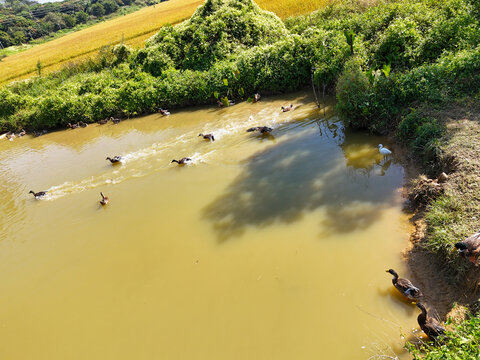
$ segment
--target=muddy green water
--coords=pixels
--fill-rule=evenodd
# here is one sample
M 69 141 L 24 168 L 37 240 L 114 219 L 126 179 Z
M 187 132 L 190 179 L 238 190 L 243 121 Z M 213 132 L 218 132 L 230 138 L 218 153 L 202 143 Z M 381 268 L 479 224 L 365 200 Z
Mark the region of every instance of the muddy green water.
M 386 160 L 378 153 L 377 144 L 391 145 L 385 138 L 344 131 L 342 124 L 328 109 L 326 120 L 304 93 L 263 99 L 257 104 L 242 103 L 226 109 L 208 108 L 177 110 L 169 118 L 155 115 L 124 121 L 117 125 L 91 125 L 84 129 L 60 131 L 37 138 L 26 137 L 10 141 L 0 139 L 0 359 L 366 359 L 375 354 L 404 355 L 401 333 L 408 334 L 416 325 L 417 308 L 397 297 L 385 269 L 391 267 L 405 275 L 400 253 L 406 248 L 411 227 L 402 209 L 401 189 L 406 173 L 394 156 Z M 245 132 L 246 128 L 264 124 L 274 128 L 271 137 Z M 180 167 L 169 162 L 188 155 L 194 160 L 191 165 Z M 122 155 L 123 164 L 111 167 L 105 156 Z M 49 190 L 44 200 L 35 200 L 27 191 Z M 301 106 L 293 112 L 280 113 L 280 107 L 292 103 Z M 216 142 L 202 141 L 198 133 L 214 133 Z M 98 204 L 102 190 L 111 200 L 104 208 Z

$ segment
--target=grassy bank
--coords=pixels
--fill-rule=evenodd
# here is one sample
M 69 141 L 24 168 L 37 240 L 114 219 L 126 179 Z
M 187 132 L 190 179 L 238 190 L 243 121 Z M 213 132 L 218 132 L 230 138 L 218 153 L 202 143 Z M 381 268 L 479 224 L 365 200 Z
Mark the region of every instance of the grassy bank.
M 432 253 L 437 257 L 436 275 L 433 281 L 440 279 L 448 283 L 449 290 L 445 291 L 445 286 L 437 291 L 438 295 L 435 299 L 448 307 L 442 310 L 448 314 L 446 318 L 449 329 L 447 337 L 439 345 L 424 343 L 409 346 L 409 351 L 413 354 L 415 359 L 471 359 L 480 357 L 479 337 L 480 328 L 478 284 L 480 280 L 480 273 L 474 265 L 458 256 L 452 245 L 478 231 L 480 227 L 480 219 L 478 215 L 480 207 L 480 150 L 478 146 L 480 139 L 480 109 L 478 103 L 465 102 L 445 104 L 434 109 L 425 109 L 417 110 L 422 118 L 437 121 L 443 128 L 442 135 L 437 138 L 437 159 L 427 169 L 433 178 L 441 171 L 446 171 L 449 175 L 448 181 L 442 185 L 443 192 L 429 192 L 430 196 L 424 197 L 421 202 L 421 209 L 425 225 L 416 245 L 412 252 Z M 450 314 L 455 313 L 455 305 L 466 312 L 466 319 L 459 321 L 450 318 Z M 411 195 L 417 195 L 418 186 L 413 188 Z M 436 188 L 437 184 L 425 183 Z

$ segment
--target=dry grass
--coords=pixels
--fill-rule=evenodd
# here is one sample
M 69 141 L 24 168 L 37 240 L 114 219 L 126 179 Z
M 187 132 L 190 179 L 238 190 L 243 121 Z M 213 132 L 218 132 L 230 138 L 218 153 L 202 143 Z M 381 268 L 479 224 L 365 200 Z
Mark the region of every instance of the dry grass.
M 108 21 L 31 48 L 23 52 L 7 57 L 0 62 L 0 83 L 35 74 L 37 61 L 40 60 L 45 72 L 49 72 L 57 69 L 58 65 L 95 52 L 101 47 L 105 45 L 117 43 L 124 37 L 125 43 L 139 46 L 149 36 L 157 31 L 163 25 L 167 23 L 177 23 L 189 17 L 202 2 L 202 0 L 171 0 L 145 8 L 133 13 L 113 19 Z
M 76 61 L 93 55 L 104 45 L 119 43 L 123 36 L 126 44 L 139 48 L 143 47 L 145 40 L 153 35 L 166 23 L 174 24 L 190 17 L 203 0 L 170 0 L 156 5 L 145 8 L 133 13 L 113 19 L 91 27 L 33 47 L 23 52 L 9 56 L 0 61 L 0 84 L 14 80 L 24 79 L 35 75 L 37 71 L 37 61 L 40 60 L 42 65 L 44 74 L 60 69 L 63 65 L 71 61 Z M 275 12 L 279 17 L 284 18 L 295 15 L 309 13 L 325 5 L 326 0 L 305 0 L 301 2 L 294 0 L 257 0 L 258 4 L 264 9 Z
M 310 13 L 320 8 L 325 6 L 330 1 L 326 0 L 305 0 L 301 1 L 295 0 L 255 0 L 258 5 L 263 9 L 276 13 L 280 18 L 285 19 L 292 16 Z

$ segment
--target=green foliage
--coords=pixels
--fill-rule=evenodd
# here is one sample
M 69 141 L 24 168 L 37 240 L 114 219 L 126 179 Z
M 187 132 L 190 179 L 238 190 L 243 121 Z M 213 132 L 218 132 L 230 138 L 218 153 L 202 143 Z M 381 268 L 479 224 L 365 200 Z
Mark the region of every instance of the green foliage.
M 432 343 L 428 343 L 417 346 L 409 343 L 406 347 L 413 356 L 414 359 L 435 360 L 452 360 L 475 359 L 480 358 L 480 317 L 470 316 L 467 320 L 461 323 L 455 323 L 450 319 L 446 322 L 452 326 L 452 331 L 447 331 L 447 335 L 441 342 L 439 347 Z
M 163 29 L 146 43 L 146 52 L 163 51 L 177 64 L 177 69 L 206 70 L 217 61 L 226 59 L 229 55 L 243 49 L 272 43 L 288 36 L 288 32 L 280 19 L 275 15 L 269 12 L 261 10 L 252 0 L 208 0 L 199 7 L 190 19 L 174 28 L 170 27 Z
M 427 116 L 423 116 L 413 108 L 410 113 L 402 117 L 397 129 L 397 136 L 401 142 L 409 146 L 412 151 L 420 157 L 427 166 L 436 162 L 438 158 L 440 150 L 438 141 L 444 133 L 444 127 L 435 119 Z
M 102 17 L 104 14 L 105 16 L 105 10 L 104 6 L 100 3 L 94 3 L 89 9 L 89 13 L 97 17 Z

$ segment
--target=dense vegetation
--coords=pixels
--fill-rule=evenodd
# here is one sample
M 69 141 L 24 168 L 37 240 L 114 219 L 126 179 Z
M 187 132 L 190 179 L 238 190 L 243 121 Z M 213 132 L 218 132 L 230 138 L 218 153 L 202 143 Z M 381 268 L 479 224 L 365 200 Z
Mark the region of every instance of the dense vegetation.
M 105 16 L 119 12 L 127 7 L 137 7 L 155 4 L 164 0 L 91 0 L 83 1 L 71 0 L 42 4 L 35 1 L 23 0 L 5 0 L 5 2 L 0 2 L 0 40 L 1 48 L 28 43 L 34 40 L 54 33 L 64 29 L 69 29 L 73 28 L 77 25 L 93 22 L 100 19 Z
M 9 85 L 0 90 L 0 128 L 6 130 L 62 127 L 69 122 L 81 120 L 91 122 L 109 116 L 129 116 L 154 111 L 158 106 L 171 107 L 215 102 L 214 95 L 244 98 L 256 91 L 268 93 L 294 90 L 309 84 L 313 66 L 316 83 L 332 90 L 338 81 L 339 112 L 353 127 L 365 127 L 378 132 L 387 132 L 399 128 L 399 138 L 416 148 L 429 146 L 431 135 L 441 133 L 441 126 L 434 121 L 423 122 L 408 114 L 413 103 L 428 102 L 434 104 L 454 98 L 478 96 L 480 81 L 480 34 L 478 5 L 472 0 L 446 0 L 382 2 L 373 7 L 363 8 L 354 1 L 331 5 L 310 15 L 289 19 L 284 23 L 273 14 L 262 10 L 250 0 L 207 0 L 188 21 L 176 26 L 167 26 L 148 41 L 144 49 L 135 52 L 123 45 L 103 49 L 97 59 L 71 66 L 55 74 Z

